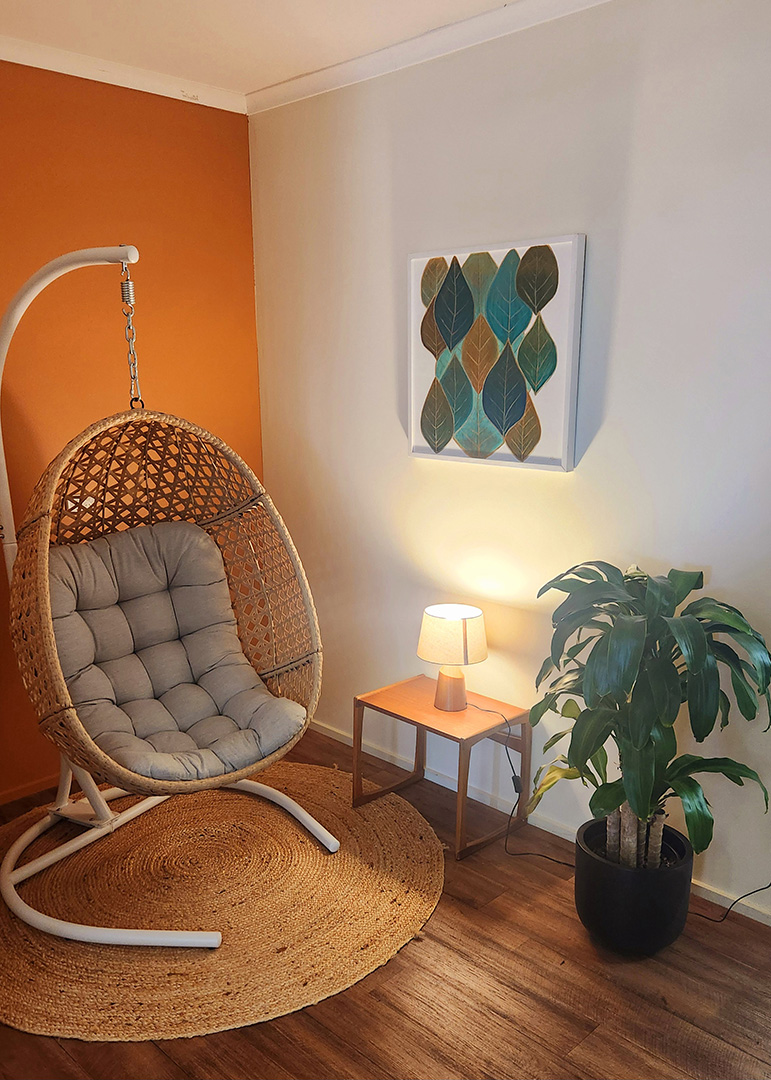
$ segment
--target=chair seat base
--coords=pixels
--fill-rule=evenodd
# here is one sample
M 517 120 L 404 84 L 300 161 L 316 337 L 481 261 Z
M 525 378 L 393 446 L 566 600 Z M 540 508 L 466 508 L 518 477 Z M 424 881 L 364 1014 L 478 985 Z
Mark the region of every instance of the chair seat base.
M 109 809 L 109 803 L 132 793 L 116 787 L 101 792 L 90 775 L 78 769 L 74 770 L 85 794 L 83 798 L 69 799 L 69 792 L 73 769 L 63 757 L 61 778 L 56 802 L 47 815 L 24 832 L 9 849 L 0 867 L 0 894 L 11 912 L 29 925 L 55 936 L 92 943 L 149 946 L 216 948 L 221 944 L 221 933 L 216 931 L 152 930 L 91 926 L 57 919 L 31 908 L 17 893 L 16 886 L 47 867 L 59 862 L 172 797 L 167 795 L 145 797 L 117 815 Z M 302 807 L 283 792 L 252 780 L 239 780 L 224 787 L 259 796 L 279 806 L 291 815 L 332 854 L 339 849 L 339 841 Z M 24 851 L 40 836 L 62 819 L 87 827 L 80 835 L 20 867 L 16 865 Z

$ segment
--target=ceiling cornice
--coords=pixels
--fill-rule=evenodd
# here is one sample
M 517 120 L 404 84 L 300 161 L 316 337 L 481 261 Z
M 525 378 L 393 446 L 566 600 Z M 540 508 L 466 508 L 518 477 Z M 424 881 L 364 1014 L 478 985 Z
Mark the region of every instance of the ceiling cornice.
M 260 89 L 246 95 L 246 112 L 252 115 L 419 64 L 605 3 L 612 0 L 515 0 L 500 8 L 435 30 L 364 56 L 290 79 L 272 86 Z
M 605 3 L 613 0 L 514 0 L 497 9 L 435 30 L 366 55 L 244 94 L 148 70 L 0 35 L 0 59 L 186 101 L 191 103 L 252 115 L 419 64 Z
M 242 114 L 246 112 L 246 99 L 243 94 L 148 70 L 100 59 L 82 54 L 28 42 L 16 38 L 0 36 L 0 59 L 7 61 L 137 90 Z

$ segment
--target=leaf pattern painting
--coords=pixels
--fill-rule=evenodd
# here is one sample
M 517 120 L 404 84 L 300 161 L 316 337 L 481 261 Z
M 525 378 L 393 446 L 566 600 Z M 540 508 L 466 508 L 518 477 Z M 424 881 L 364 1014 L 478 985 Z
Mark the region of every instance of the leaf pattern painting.
M 516 278 L 520 260 L 516 250 L 512 249 L 506 255 L 490 285 L 486 303 L 486 312 L 487 320 L 501 344 L 514 339 L 527 327 L 532 316 L 531 310 L 516 290 Z
M 432 354 L 437 360 L 441 353 L 445 350 L 446 344 L 437 326 L 434 313 L 435 303 L 435 298 L 432 298 L 421 323 L 421 340 L 423 344 Z
M 412 444 L 415 452 L 501 463 L 571 468 L 576 395 L 575 367 L 580 308 L 583 237 L 565 237 L 558 240 L 414 257 L 412 280 L 413 434 L 419 429 L 420 439 Z
M 557 353 L 555 343 L 549 334 L 539 313 L 520 344 L 517 355 L 519 365 L 532 390 L 537 393 L 554 373 L 557 363 Z
M 541 429 L 539 419 L 530 395 L 528 395 L 525 411 L 520 420 L 512 427 L 508 431 L 505 436 L 506 445 L 520 462 L 524 462 L 534 449 L 541 437 Z
M 453 351 L 457 345 L 461 343 L 474 321 L 474 303 L 472 294 L 456 256 L 452 262 L 435 298 L 434 305 L 434 316 L 438 329 L 449 349 Z
M 498 360 L 491 370 L 485 382 L 482 393 L 484 411 L 493 424 L 503 436 L 521 419 L 525 411 L 527 400 L 527 389 L 524 377 L 518 365 L 510 344 L 507 342 Z
M 448 270 L 448 263 L 444 257 L 436 257 L 428 260 L 421 278 L 421 297 L 423 304 L 427 307 L 435 297 Z
M 426 441 L 434 453 L 438 453 L 445 447 L 452 437 L 454 429 L 452 410 L 445 393 L 439 381 L 434 379 L 423 407 L 421 415 L 421 430 Z
M 475 391 L 481 392 L 485 379 L 498 358 L 498 343 L 483 314 L 479 315 L 464 339 L 462 349 L 462 363 L 468 377 Z

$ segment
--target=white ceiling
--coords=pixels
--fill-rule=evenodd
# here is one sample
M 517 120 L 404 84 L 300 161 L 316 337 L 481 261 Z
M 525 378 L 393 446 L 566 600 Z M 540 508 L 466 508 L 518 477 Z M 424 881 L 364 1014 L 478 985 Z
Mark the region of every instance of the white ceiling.
M 609 0 L 317 0 L 0 0 L 0 59 L 236 111 L 254 113 L 403 68 L 601 4 Z
M 0 35 L 230 90 L 245 95 L 379 50 L 455 22 L 506 6 L 501 0 L 1 0 L 0 5 Z

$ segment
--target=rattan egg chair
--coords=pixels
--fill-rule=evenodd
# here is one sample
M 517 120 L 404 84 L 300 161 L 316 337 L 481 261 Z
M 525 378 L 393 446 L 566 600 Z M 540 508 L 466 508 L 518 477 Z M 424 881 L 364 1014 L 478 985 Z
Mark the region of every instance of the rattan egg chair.
M 16 884 L 172 796 L 210 788 L 231 787 L 270 799 L 287 809 L 332 852 L 340 846 L 333 836 L 283 793 L 246 779 L 283 756 L 305 732 L 316 707 L 320 690 L 322 653 L 314 604 L 300 560 L 284 524 L 258 478 L 239 456 L 220 440 L 191 422 L 138 408 L 97 422 L 72 440 L 47 468 L 37 485 L 17 533 L 18 548 L 11 591 L 12 637 L 23 679 L 38 716 L 42 731 L 61 751 L 62 773 L 56 804 L 47 818 L 26 832 L 10 850 L 2 867 L 2 896 L 17 916 L 48 932 L 75 939 L 110 943 L 217 947 L 220 933 L 106 928 L 66 923 L 33 910 L 16 894 Z M 89 545 L 112 543 L 124 533 L 146 538 L 148 527 L 167 529 L 166 522 L 186 522 L 207 534 L 220 552 L 242 653 L 270 694 L 305 710 L 288 740 L 258 759 L 215 766 L 218 772 L 175 779 L 154 767 L 132 768 L 130 752 L 112 754 L 84 720 L 84 706 L 76 704 L 61 663 L 62 639 L 54 633 L 52 606 L 54 561 L 81 559 Z M 84 832 L 52 852 L 15 869 L 22 851 L 42 832 L 63 817 L 84 826 Z M 112 813 L 109 803 L 130 792 L 148 797 L 119 814 Z M 73 772 L 86 798 L 69 798 Z M 179 770 L 182 754 L 159 755 Z M 120 736 L 129 748 L 140 742 L 137 733 Z M 255 802 L 244 812 L 259 812 Z

